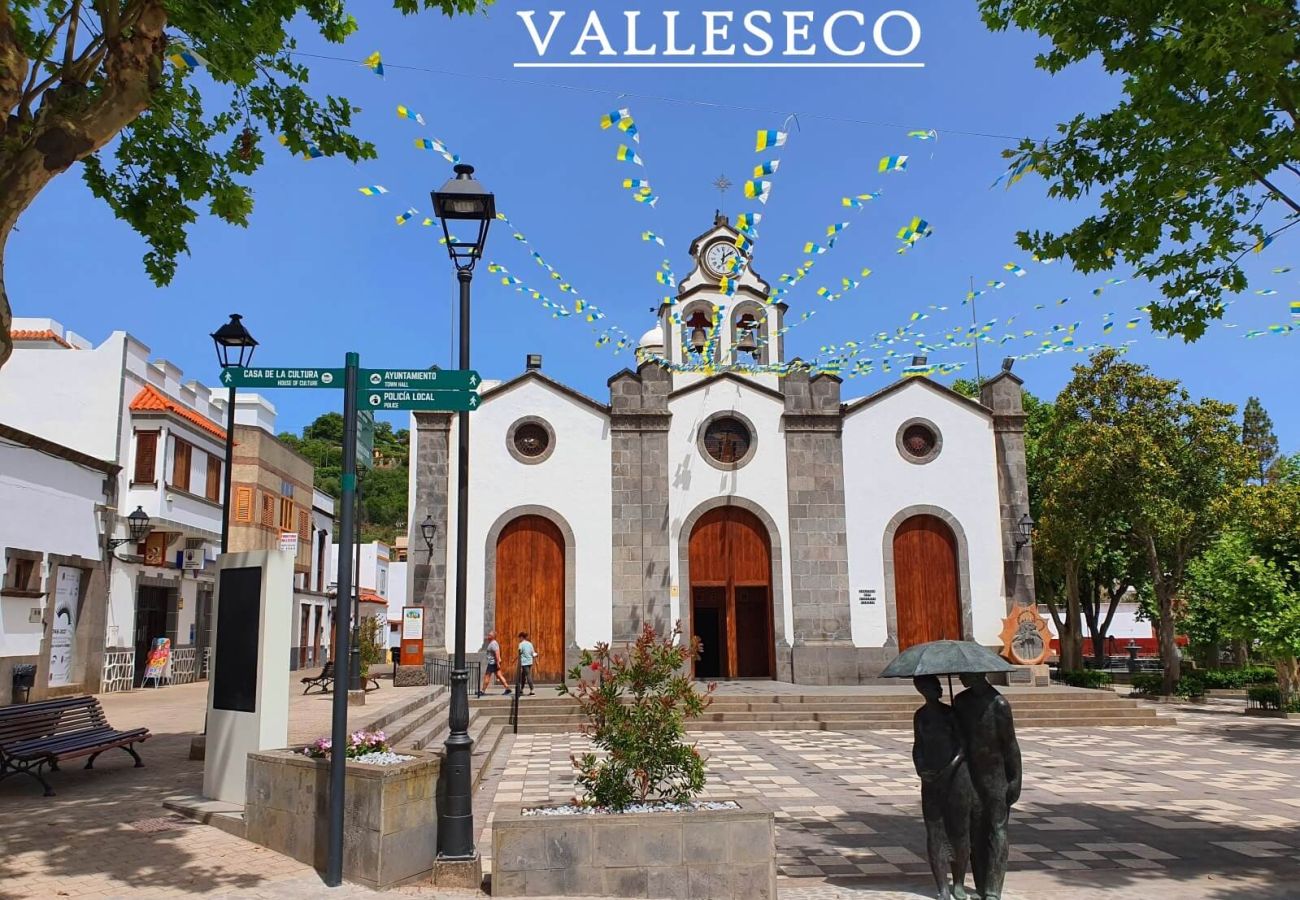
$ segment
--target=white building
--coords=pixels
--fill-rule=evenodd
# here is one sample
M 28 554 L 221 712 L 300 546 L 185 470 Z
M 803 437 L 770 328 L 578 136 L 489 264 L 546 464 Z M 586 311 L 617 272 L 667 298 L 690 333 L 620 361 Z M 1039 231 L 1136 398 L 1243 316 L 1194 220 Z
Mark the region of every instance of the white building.
M 0 707 L 12 702 L 13 666 L 36 665 L 30 699 L 96 690 L 103 667 L 103 637 L 107 592 L 103 523 L 117 487 L 118 466 L 0 423 L 0 546 L 4 567 L 0 593 Z
M 632 641 L 645 623 L 664 633 L 677 621 L 705 645 L 695 675 L 852 683 L 874 677 L 902 648 L 927 640 L 958 637 L 993 646 L 1012 603 L 1033 603 L 1032 554 L 1018 539 L 1020 518 L 1028 512 L 1020 381 L 1008 371 L 985 383 L 979 403 L 922 377 L 901 380 L 867 397 L 842 402 L 840 378 L 805 371 L 704 374 L 684 370 L 692 353 L 731 363 L 750 353 L 757 368 L 783 364 L 784 302 L 773 302 L 769 285 L 747 266 L 729 295 L 718 286 L 742 240 L 723 216 L 690 245 L 691 269 L 638 346 L 639 367 L 612 376 L 608 404 L 552 380 L 534 366 L 507 382 L 485 382 L 472 424 L 467 586 L 469 645 L 494 628 L 509 649 L 523 630 L 542 653 L 534 673 L 555 681 L 585 646 Z M 426 654 L 449 653 L 453 638 L 457 418 L 451 414 L 413 413 L 409 534 L 430 515 L 436 527 L 433 551 L 414 550 L 409 561 L 409 602 L 425 606 Z
M 140 680 L 150 648 L 161 638 L 171 643 L 171 680 L 182 683 L 200 676 L 213 586 L 212 563 L 219 548 L 225 437 L 220 406 L 212 401 L 208 388 L 193 381 L 182 383 L 181 369 L 164 360 L 150 360 L 148 347 L 124 332 L 115 332 L 97 346 L 50 319 L 14 319 L 15 352 L 0 373 L 0 423 L 117 467 L 97 547 L 110 538 L 127 538 L 126 516 L 137 507 L 150 517 L 151 529 L 144 542 L 122 546 L 108 562 L 108 596 L 104 609 L 82 618 L 87 627 L 102 628 L 102 633 L 89 635 L 88 661 L 102 653 L 102 671 L 82 673 L 86 691 L 127 689 Z

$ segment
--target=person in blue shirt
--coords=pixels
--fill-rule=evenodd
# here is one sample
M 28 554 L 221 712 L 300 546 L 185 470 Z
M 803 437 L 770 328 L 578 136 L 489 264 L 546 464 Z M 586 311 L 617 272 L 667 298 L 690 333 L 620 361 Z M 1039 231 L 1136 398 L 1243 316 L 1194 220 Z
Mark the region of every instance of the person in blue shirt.
M 529 696 L 534 695 L 535 691 L 531 672 L 534 661 L 540 655 L 528 638 L 527 632 L 520 632 L 518 636 L 520 640 L 518 651 L 519 655 L 518 659 L 521 671 L 519 684 L 521 688 L 526 681 L 529 691 Z

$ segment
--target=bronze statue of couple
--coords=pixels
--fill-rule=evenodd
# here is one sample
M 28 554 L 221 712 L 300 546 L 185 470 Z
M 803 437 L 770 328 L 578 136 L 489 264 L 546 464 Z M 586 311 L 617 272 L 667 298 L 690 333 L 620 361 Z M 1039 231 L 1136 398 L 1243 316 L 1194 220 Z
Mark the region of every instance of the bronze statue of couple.
M 942 702 L 943 688 L 937 674 L 916 675 L 912 682 L 927 701 L 914 715 L 913 763 L 922 782 L 922 810 L 927 833 L 927 853 L 940 900 L 965 900 L 968 896 L 964 884 L 968 864 L 973 873 L 976 895 L 983 900 L 997 900 L 1001 897 L 1008 861 L 1007 829 L 1010 807 L 1018 801 L 1022 782 L 1021 758 L 1009 703 L 988 681 L 984 673 L 962 673 L 959 678 L 966 689 L 953 697 L 951 706 Z

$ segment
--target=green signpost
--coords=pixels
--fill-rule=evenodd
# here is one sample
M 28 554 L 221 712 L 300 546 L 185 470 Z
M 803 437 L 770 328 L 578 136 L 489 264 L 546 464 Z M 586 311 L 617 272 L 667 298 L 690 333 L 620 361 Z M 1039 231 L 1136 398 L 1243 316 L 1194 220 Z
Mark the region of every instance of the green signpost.
M 475 410 L 480 402 L 478 394 L 471 390 L 373 390 L 363 389 L 361 404 L 364 408 L 383 411 L 404 410 L 455 412 Z
M 420 370 L 390 369 L 360 369 L 360 386 L 361 391 L 469 391 L 476 390 L 482 381 L 479 374 L 472 370 L 442 370 L 437 368 Z
M 222 370 L 220 381 L 224 386 L 239 388 L 325 388 L 342 389 L 344 385 L 345 368 L 292 367 L 274 368 L 231 367 Z

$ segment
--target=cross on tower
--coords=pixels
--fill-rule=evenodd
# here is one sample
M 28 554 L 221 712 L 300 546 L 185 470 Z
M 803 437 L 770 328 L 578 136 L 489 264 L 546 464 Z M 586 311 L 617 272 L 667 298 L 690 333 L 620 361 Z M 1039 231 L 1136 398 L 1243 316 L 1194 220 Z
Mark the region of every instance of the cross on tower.
M 734 185 L 723 173 L 711 184 L 720 192 L 720 205 L 724 214 L 725 212 L 725 192 Z

